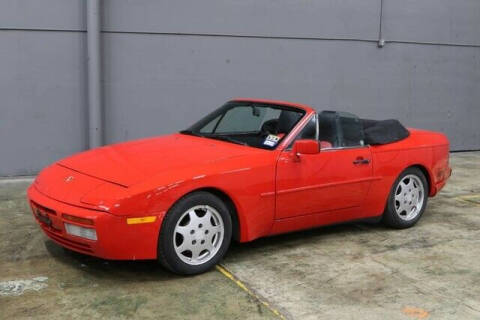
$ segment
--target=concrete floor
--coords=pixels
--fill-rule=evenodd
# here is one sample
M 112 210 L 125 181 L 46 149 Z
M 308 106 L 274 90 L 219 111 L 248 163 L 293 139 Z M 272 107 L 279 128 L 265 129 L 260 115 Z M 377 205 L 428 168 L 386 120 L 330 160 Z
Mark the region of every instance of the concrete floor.
M 125 318 L 206 319 L 217 318 L 240 319 L 273 318 L 314 319 L 480 319 L 480 152 L 452 153 L 451 162 L 454 172 L 449 184 L 436 198 L 431 198 L 424 216 L 415 227 L 407 230 L 391 230 L 378 225 L 354 224 L 323 228 L 263 239 L 247 244 L 234 244 L 222 264 L 241 282 L 237 283 L 217 270 L 195 277 L 178 277 L 164 271 L 154 262 L 114 262 L 97 259 L 65 251 L 43 236 L 35 224 L 25 201 L 26 181 L 0 181 L 0 318 L 92 318 Z M 271 310 L 281 313 L 276 316 Z

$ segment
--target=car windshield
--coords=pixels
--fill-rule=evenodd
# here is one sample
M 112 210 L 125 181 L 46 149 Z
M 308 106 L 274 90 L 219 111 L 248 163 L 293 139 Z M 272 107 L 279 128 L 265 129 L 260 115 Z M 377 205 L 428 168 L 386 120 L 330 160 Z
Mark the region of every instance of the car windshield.
M 199 121 L 186 130 L 181 131 L 181 133 L 226 141 L 232 143 L 240 144 L 253 147 L 273 150 L 282 141 L 299 121 L 305 113 L 303 110 L 279 105 L 237 101 L 232 101 L 222 106 Z

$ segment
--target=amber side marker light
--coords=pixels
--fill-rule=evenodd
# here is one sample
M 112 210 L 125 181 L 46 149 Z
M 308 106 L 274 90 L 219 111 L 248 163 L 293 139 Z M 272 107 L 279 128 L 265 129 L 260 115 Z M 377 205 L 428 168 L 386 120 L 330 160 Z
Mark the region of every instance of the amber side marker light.
M 136 224 L 151 223 L 155 222 L 157 217 L 155 216 L 145 216 L 147 217 L 131 218 L 127 218 L 127 224 Z
M 62 217 L 66 220 L 83 224 L 88 225 L 94 225 L 94 221 L 90 219 L 84 218 L 79 217 L 66 214 L 62 214 Z

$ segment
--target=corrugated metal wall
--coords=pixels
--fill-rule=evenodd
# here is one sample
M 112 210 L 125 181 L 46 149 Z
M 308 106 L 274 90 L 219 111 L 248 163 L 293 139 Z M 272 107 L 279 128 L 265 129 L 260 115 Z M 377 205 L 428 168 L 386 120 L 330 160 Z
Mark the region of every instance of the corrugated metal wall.
M 442 131 L 450 137 L 453 150 L 480 149 L 480 1 L 476 0 L 383 0 L 383 17 L 380 23 L 381 0 L 281 0 L 209 0 L 201 1 L 105 0 L 103 8 L 103 71 L 106 143 L 172 132 L 184 128 L 206 113 L 232 97 L 241 96 L 281 99 L 306 103 L 321 109 L 340 109 L 373 118 L 399 118 L 405 125 Z M 86 44 L 84 0 L 0 0 L 0 176 L 34 174 L 46 164 L 87 147 Z M 387 45 L 378 49 L 380 25 Z

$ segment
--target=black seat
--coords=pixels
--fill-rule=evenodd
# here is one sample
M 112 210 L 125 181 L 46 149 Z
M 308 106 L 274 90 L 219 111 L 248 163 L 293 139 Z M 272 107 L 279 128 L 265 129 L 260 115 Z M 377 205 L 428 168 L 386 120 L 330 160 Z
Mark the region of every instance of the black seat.
M 315 140 L 316 138 L 316 123 L 314 120 L 314 118 L 312 118 L 306 125 L 302 131 L 297 139 L 311 139 Z
M 319 141 L 326 141 L 331 143 L 333 147 L 339 147 L 339 139 L 337 127 L 337 118 L 335 112 L 327 111 L 322 111 L 319 115 L 318 119 L 319 125 Z
M 286 110 L 283 110 L 280 115 L 278 119 L 278 123 L 277 130 L 278 128 L 278 133 L 282 133 L 287 134 L 293 127 L 298 121 L 302 115 L 299 113 Z

